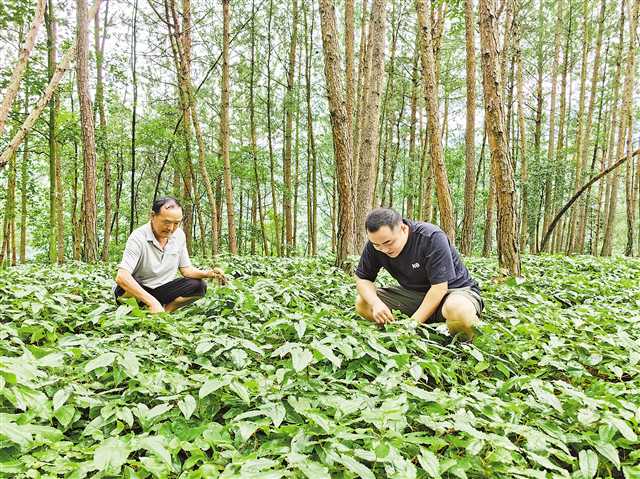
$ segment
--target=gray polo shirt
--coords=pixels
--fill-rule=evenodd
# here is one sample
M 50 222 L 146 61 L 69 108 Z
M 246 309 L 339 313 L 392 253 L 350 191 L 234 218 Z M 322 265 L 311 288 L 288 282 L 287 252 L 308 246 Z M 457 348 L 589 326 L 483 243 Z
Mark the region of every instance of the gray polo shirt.
M 175 279 L 178 268 L 190 267 L 191 263 L 186 246 L 186 238 L 182 229 L 178 228 L 169 238 L 164 248 L 162 248 L 153 233 L 150 222 L 132 231 L 127 241 L 122 260 L 118 267 L 130 272 L 138 283 L 149 288 L 156 288 Z

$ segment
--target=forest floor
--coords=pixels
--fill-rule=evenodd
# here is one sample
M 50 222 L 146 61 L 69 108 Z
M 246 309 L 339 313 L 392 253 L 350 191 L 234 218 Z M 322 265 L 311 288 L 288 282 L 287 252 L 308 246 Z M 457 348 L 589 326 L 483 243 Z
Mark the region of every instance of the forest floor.
M 481 284 L 486 307 L 479 335 L 472 345 L 445 336 L 440 325 L 412 328 L 408 318 L 381 328 L 357 318 L 353 313 L 354 282 L 323 259 L 224 258 L 223 262 L 232 280 L 227 287 L 210 287 L 205 299 L 173 315 L 152 316 L 132 305 L 114 305 L 111 290 L 115 265 L 29 265 L 0 271 L 0 477 L 89 477 L 274 478 L 553 477 L 640 477 L 640 260 L 533 256 L 524 258 L 524 281 L 495 282 L 496 261 L 471 258 L 465 262 Z

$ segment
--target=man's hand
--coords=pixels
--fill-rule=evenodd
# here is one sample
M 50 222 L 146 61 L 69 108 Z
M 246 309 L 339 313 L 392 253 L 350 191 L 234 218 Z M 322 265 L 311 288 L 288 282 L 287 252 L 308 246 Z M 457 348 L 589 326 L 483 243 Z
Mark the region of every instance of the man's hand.
M 220 268 L 216 267 L 209 271 L 209 278 L 216 279 L 219 285 L 226 285 L 227 283 L 228 282 L 223 270 Z
M 372 310 L 373 318 L 376 323 L 381 325 L 387 323 L 394 321 L 393 315 L 387 305 L 382 301 L 380 300 L 373 304 Z
M 148 305 L 150 313 L 160 313 L 165 312 L 165 308 L 161 305 L 159 301 L 155 300 L 155 301 Z

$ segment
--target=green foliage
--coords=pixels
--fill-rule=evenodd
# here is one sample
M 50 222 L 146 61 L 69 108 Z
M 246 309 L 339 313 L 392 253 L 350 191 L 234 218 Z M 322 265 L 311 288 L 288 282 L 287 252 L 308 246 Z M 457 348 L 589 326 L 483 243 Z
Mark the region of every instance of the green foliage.
M 469 259 L 472 274 L 481 281 L 487 306 L 480 335 L 472 345 L 448 338 L 437 325 L 414 329 L 407 318 L 381 329 L 353 315 L 353 281 L 325 260 L 228 258 L 226 268 L 233 279 L 227 287 L 210 288 L 206 298 L 177 314 L 152 316 L 132 305 L 114 305 L 110 289 L 113 265 L 24 266 L 0 271 L 0 477 L 24 477 L 338 478 L 514 477 L 637 477 L 639 472 L 640 376 L 640 260 L 542 257 L 524 258 L 525 281 L 493 282 L 497 267 L 492 260 Z

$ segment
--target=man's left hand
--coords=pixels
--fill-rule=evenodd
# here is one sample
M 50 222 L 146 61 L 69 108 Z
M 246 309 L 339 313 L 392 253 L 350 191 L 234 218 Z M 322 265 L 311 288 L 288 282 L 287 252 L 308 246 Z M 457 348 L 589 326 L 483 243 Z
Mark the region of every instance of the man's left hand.
M 219 285 L 226 285 L 227 283 L 228 282 L 223 270 L 220 268 L 216 267 L 209 271 L 209 278 L 216 279 Z

